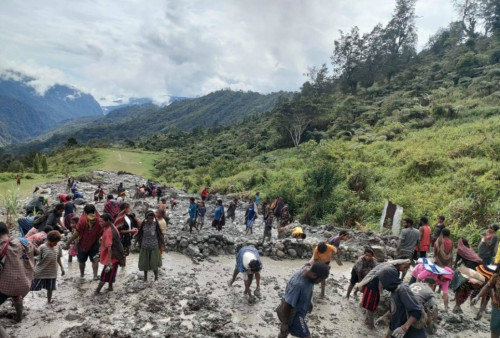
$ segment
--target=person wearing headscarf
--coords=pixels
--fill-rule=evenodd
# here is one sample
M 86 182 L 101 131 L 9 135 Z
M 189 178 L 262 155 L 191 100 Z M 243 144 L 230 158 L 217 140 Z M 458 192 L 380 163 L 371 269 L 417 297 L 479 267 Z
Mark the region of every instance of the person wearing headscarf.
M 497 233 L 499 226 L 495 224 L 489 226 L 485 236 L 483 236 L 480 243 L 478 247 L 478 254 L 483 261 L 485 265 L 489 265 L 495 257 L 498 243 L 498 238 Z
M 110 214 L 112 216 L 113 220 L 116 218 L 120 211 L 120 203 L 116 200 L 115 200 L 113 194 L 108 194 L 106 202 L 104 208 L 104 213 Z
M 273 212 L 279 223 L 279 219 L 281 218 L 282 210 L 283 209 L 285 205 L 283 199 L 279 196 L 278 195 L 269 208 L 274 211 Z
M 132 244 L 132 238 L 138 231 L 139 226 L 140 222 L 135 216 L 136 215 L 130 212 L 130 205 L 127 203 L 122 203 L 120 206 L 120 212 L 117 217 L 114 224 L 119 231 L 122 244 L 124 248 L 125 255 L 128 256 L 130 251 L 130 248 Z
M 154 271 L 154 280 L 158 281 L 158 270 L 162 265 L 162 259 L 161 255 L 164 248 L 164 239 L 159 225 L 153 211 L 148 211 L 145 216 L 145 220 L 142 223 L 137 233 L 134 245 L 138 245 L 140 249 L 139 260 L 138 264 L 139 270 L 144 272 L 144 281 L 147 281 L 148 277 L 148 271 Z
M 453 241 L 449 238 L 450 234 L 450 230 L 448 228 L 444 228 L 441 232 L 440 236 L 436 240 L 434 244 L 434 262 L 438 265 L 442 267 L 447 267 L 445 266 L 451 267 L 453 259 Z
M 476 252 L 470 246 L 466 238 L 460 237 L 458 243 L 454 268 L 455 269 L 462 263 L 468 268 L 472 269 L 476 269 L 477 265 L 478 266 L 484 263 Z

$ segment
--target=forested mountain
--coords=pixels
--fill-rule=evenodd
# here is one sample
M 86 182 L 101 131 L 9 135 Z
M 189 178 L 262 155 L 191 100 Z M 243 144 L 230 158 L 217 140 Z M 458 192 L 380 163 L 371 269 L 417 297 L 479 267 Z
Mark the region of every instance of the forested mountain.
M 55 85 L 51 87 L 42 95 L 35 90 L 30 84 L 34 79 L 15 73 L 9 73 L 0 78 L 0 95 L 1 99 L 0 114 L 0 145 L 24 140 L 38 135 L 49 128 L 54 127 L 63 121 L 88 116 L 102 116 L 102 111 L 98 103 L 90 94 L 86 94 L 76 89 L 61 85 Z
M 151 104 L 127 107 L 114 110 L 102 117 L 88 122 L 83 125 L 79 123 L 75 126 L 68 125 L 50 133 L 51 137 L 44 137 L 38 140 L 23 144 L 12 145 L 6 149 L 12 152 L 20 154 L 31 149 L 44 150 L 59 146 L 69 138 L 74 137 L 79 143 L 93 140 L 122 143 L 126 140 L 131 143 L 158 133 L 165 134 L 174 129 L 189 131 L 196 127 L 219 126 L 225 126 L 239 122 L 252 115 L 272 110 L 280 97 L 291 97 L 290 93 L 281 92 L 264 95 L 258 93 L 226 90 L 220 90 L 199 98 L 187 100 L 179 100 L 165 107 L 161 107 Z
M 45 118 L 31 106 L 23 102 L 6 96 L 0 95 L 0 145 L 4 144 L 8 144 L 16 141 L 25 139 L 31 135 L 36 135 L 51 127 L 51 123 L 50 119 Z

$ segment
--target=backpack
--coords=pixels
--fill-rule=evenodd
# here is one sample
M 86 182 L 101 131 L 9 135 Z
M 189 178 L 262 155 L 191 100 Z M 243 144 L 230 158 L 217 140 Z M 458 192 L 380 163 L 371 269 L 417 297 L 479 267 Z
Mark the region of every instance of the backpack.
M 6 243 L 0 255 L 0 274 L 3 272 L 6 260 L 7 253 L 9 244 L 10 242 L 10 237 L 6 242 Z
M 119 233 L 118 233 L 114 227 L 114 226 L 111 227 L 113 236 L 112 243 L 111 254 L 112 258 L 116 258 L 118 261 L 120 266 L 123 267 L 126 265 L 126 258 L 125 251 L 122 244 Z
M 48 219 L 49 215 L 50 214 L 45 214 L 41 216 L 37 218 L 36 217 L 33 223 L 33 228 L 38 229 L 41 227 L 41 228 L 45 228 L 44 227 Z

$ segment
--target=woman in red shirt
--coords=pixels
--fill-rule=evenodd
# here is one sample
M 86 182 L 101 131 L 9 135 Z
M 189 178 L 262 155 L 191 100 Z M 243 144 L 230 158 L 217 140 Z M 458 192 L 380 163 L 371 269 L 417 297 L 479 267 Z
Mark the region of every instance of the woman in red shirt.
M 109 283 L 108 291 L 112 291 L 113 289 L 112 285 L 115 281 L 116 275 L 118 270 L 119 262 L 117 258 L 113 257 L 112 258 L 113 235 L 114 230 L 118 235 L 118 231 L 115 227 L 112 222 L 113 218 L 110 214 L 103 214 L 100 218 L 100 225 L 103 229 L 100 248 L 100 262 L 104 267 L 101 273 L 100 281 L 95 293 L 98 294 L 106 282 Z

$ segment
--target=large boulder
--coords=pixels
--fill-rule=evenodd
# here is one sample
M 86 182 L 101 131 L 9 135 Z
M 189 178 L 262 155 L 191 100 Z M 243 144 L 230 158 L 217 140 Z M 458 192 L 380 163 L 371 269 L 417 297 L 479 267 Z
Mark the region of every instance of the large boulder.
M 196 245 L 190 244 L 189 244 L 186 250 L 186 251 L 188 255 L 193 257 L 200 256 L 200 254 L 201 254 L 199 249 Z
M 185 238 L 183 238 L 181 239 L 179 244 L 181 248 L 185 248 L 188 247 L 189 243 L 187 239 Z
M 372 246 L 371 248 L 373 249 L 374 253 L 374 257 L 377 262 L 384 262 L 386 258 L 386 252 L 385 247 L 379 246 Z

